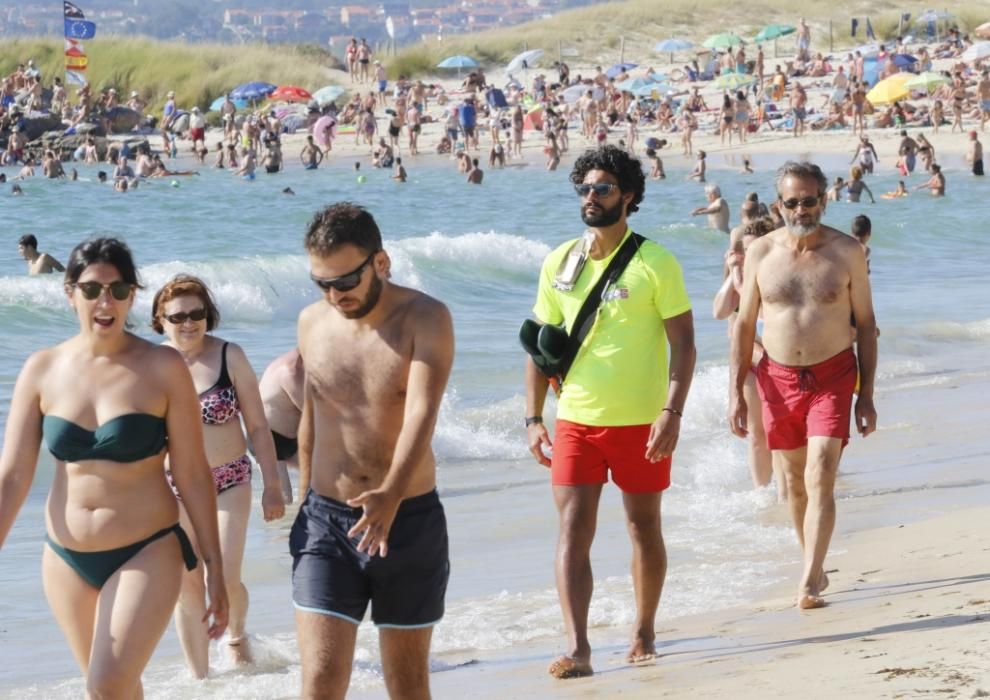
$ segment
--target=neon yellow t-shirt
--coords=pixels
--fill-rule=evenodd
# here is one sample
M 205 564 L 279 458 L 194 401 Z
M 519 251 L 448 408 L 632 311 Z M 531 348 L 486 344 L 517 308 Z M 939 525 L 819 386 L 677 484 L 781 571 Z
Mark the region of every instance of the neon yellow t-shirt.
M 594 324 L 584 340 L 564 383 L 557 411 L 558 418 L 590 426 L 625 426 L 653 423 L 665 405 L 668 385 L 668 349 L 663 320 L 685 313 L 691 308 L 679 263 L 669 251 L 653 241 L 645 241 L 600 304 Z M 534 313 L 542 323 L 563 324 L 570 330 L 587 295 L 622 244 L 603 260 L 589 259 L 572 291 L 564 292 L 553 287 L 554 276 L 574 240 L 560 246 L 548 255 L 542 267 Z M 623 240 L 632 233 L 628 229 Z

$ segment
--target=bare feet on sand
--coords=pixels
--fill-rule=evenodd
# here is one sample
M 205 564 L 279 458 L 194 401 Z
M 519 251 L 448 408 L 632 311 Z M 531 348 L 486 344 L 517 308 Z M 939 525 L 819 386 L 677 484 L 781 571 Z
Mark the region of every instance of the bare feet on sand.
M 820 594 L 828 588 L 829 584 L 829 580 L 826 574 L 822 570 L 817 587 L 803 586 L 799 592 L 797 604 L 800 609 L 815 609 L 824 607 L 828 604 Z
M 228 645 L 229 656 L 232 662 L 237 666 L 247 665 L 253 663 L 253 660 L 247 635 L 230 638 L 227 643 Z
M 593 675 L 593 670 L 589 661 L 576 659 L 570 656 L 565 655 L 558 658 L 551 663 L 548 669 L 549 674 L 558 679 L 567 679 L 585 677 Z
M 648 639 L 642 638 L 637 636 L 634 640 L 626 657 L 627 663 L 640 663 L 656 659 L 658 657 L 652 636 Z

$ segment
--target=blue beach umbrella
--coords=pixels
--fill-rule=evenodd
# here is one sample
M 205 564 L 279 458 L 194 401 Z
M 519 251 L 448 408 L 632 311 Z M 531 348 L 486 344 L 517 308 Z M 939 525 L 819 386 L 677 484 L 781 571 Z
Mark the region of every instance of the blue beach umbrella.
M 657 85 L 654 81 L 639 77 L 634 78 L 630 78 L 619 83 L 614 87 L 623 92 L 628 92 L 633 94 L 637 94 L 637 91 L 647 87 L 649 93 Z
M 263 99 L 276 90 L 278 86 L 268 83 L 260 81 L 254 81 L 237 86 L 229 93 L 232 99 L 237 99 L 251 101 L 258 101 Z
M 910 67 L 917 62 L 917 58 L 909 55 L 897 54 L 890 59 L 894 65 L 900 68 Z
M 759 33 L 755 36 L 754 41 L 759 42 L 774 40 L 782 36 L 786 36 L 795 32 L 796 28 L 790 25 L 778 24 L 771 24 L 762 28 Z
M 346 92 L 344 87 L 332 85 L 328 85 L 314 92 L 312 96 L 319 106 L 323 107 L 335 101 Z
M 606 76 L 609 78 L 614 78 L 624 72 L 636 68 L 639 64 L 627 63 L 618 63 L 609 68 L 606 72 Z
M 653 47 L 653 51 L 657 53 L 668 53 L 670 63 L 673 63 L 673 54 L 682 51 L 686 51 L 694 47 L 693 43 L 684 39 L 674 38 L 671 38 L 657 42 Z
M 476 67 L 479 65 L 477 61 L 467 56 L 461 55 L 457 55 L 446 58 L 437 65 L 438 68 L 456 68 L 458 72 L 458 77 L 460 77 L 461 68 L 471 68 Z
M 224 103 L 226 98 L 222 96 L 212 102 L 209 107 L 209 111 L 219 111 Z M 245 100 L 235 99 L 231 99 L 237 109 L 239 110 L 248 108 L 249 102 Z

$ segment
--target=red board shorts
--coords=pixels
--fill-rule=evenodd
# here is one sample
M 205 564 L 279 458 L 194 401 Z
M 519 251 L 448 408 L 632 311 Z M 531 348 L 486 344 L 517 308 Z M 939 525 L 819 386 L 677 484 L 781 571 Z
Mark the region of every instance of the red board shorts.
M 205 128 L 190 128 L 190 140 L 193 141 L 205 140 Z
M 654 463 L 644 458 L 651 425 L 615 426 L 589 426 L 559 419 L 556 422 L 556 435 L 554 439 L 551 470 L 552 484 L 572 486 L 606 483 L 610 469 L 613 482 L 625 493 L 657 493 L 669 488 L 672 459 L 668 457 Z
M 792 450 L 807 446 L 809 436 L 841 438 L 844 447 L 848 442 L 852 399 L 858 376 L 858 366 L 855 352 L 850 348 L 814 366 L 795 367 L 778 364 L 764 354 L 756 369 L 758 391 L 761 398 L 762 413 L 769 450 Z

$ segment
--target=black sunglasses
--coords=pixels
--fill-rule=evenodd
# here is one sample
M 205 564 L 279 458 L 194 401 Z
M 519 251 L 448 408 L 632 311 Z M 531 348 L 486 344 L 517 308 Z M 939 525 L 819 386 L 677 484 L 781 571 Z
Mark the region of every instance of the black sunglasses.
M 204 308 L 199 308 L 189 312 L 179 312 L 172 314 L 165 315 L 164 318 L 171 324 L 176 325 L 180 325 L 189 320 L 196 322 L 203 321 L 207 316 L 207 310 Z
M 593 191 L 597 197 L 602 198 L 606 197 L 614 190 L 618 190 L 618 185 L 610 183 L 599 183 L 595 184 L 577 184 L 573 186 L 578 196 L 582 198 L 586 197 Z
M 793 198 L 785 200 L 781 199 L 780 202 L 782 206 L 789 210 L 796 209 L 799 205 L 806 209 L 810 209 L 816 206 L 820 203 L 821 196 L 810 196 L 802 198 Z
M 103 284 L 94 281 L 88 282 L 74 283 L 74 285 L 81 293 L 84 298 L 88 300 L 97 300 L 105 290 L 108 290 L 113 298 L 119 301 L 123 301 L 129 298 L 134 285 L 122 280 L 119 280 L 108 284 Z
M 329 279 L 316 277 L 311 273 L 309 278 L 324 292 L 328 292 L 332 289 L 342 292 L 347 292 L 357 287 L 361 282 L 361 278 L 364 270 L 379 251 L 376 250 L 371 253 L 356 269 L 349 273 Z

